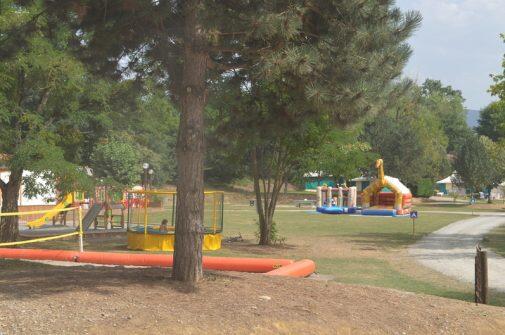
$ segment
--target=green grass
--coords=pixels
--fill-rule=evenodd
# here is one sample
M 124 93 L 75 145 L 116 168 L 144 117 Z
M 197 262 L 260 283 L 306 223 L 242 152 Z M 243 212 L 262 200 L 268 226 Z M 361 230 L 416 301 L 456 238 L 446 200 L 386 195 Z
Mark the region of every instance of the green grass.
M 329 273 L 333 274 L 337 282 L 352 284 L 357 284 L 390 288 L 412 292 L 434 295 L 448 298 L 474 302 L 474 297 L 472 289 L 456 288 L 452 284 L 424 280 L 408 275 L 397 270 L 388 261 L 372 258 L 332 258 L 330 259 L 315 259 L 318 266 L 318 271 L 322 273 Z M 505 306 L 505 293 L 490 291 L 490 304 L 500 306 Z
M 431 213 L 421 214 L 416 223 L 416 234 L 414 239 L 412 235 L 412 221 L 407 217 L 377 217 L 317 214 L 313 210 L 302 211 L 278 210 L 274 219 L 277 225 L 280 235 L 286 237 L 288 242 L 293 238 L 333 236 L 347 238 L 357 241 L 365 242 L 386 248 L 404 246 L 411 243 L 425 235 L 450 223 L 465 218 L 465 215 Z M 257 227 L 256 223 L 257 217 L 253 210 L 244 210 L 240 211 L 225 211 L 225 234 L 240 233 L 248 238 L 253 238 Z
M 505 212 L 505 203 L 502 201 L 495 201 L 491 204 L 488 204 L 485 202 L 478 203 L 474 205 L 470 205 L 467 203 L 443 203 L 431 202 L 419 204 L 415 206 L 415 209 L 419 211 L 441 211 L 464 212 L 469 212 L 467 213 L 476 212 L 474 213 L 483 212 Z
M 331 273 L 335 274 L 335 280 L 339 282 L 353 284 L 359 284 L 384 287 L 391 288 L 419 293 L 427 293 L 439 296 L 463 300 L 469 300 L 474 299 L 470 292 L 466 292 L 458 290 L 454 290 L 450 287 L 421 280 L 404 274 L 398 271 L 390 265 L 387 261 L 378 259 L 370 258 L 351 259 L 347 258 L 335 258 L 331 259 L 317 259 L 318 269 L 322 272 Z
M 494 229 L 487 234 L 483 240 L 483 244 L 485 247 L 490 249 L 499 255 L 505 258 L 505 226 L 501 226 Z
M 407 257 L 397 257 L 406 247 L 425 235 L 455 221 L 467 218 L 468 215 L 449 213 L 421 213 L 416 223 L 416 236 L 412 236 L 412 221 L 407 217 L 377 217 L 316 214 L 315 210 L 300 210 L 292 206 L 280 206 L 274 217 L 280 236 L 287 238 L 286 245 L 267 248 L 256 246 L 257 217 L 254 208 L 241 204 L 226 204 L 224 215 L 224 236 L 235 236 L 239 234 L 247 241 L 240 243 L 224 244 L 220 251 L 205 252 L 205 255 L 251 257 L 286 257 L 295 259 L 310 258 L 316 261 L 318 273 L 331 276 L 337 282 L 377 286 L 470 301 L 474 298 L 470 285 L 460 284 L 454 280 L 441 276 L 430 276 L 418 274 L 415 270 L 419 265 Z M 105 240 L 86 240 L 86 250 L 108 250 L 118 252 L 127 252 L 125 238 Z M 77 249 L 76 241 L 69 240 L 32 245 L 37 248 L 50 248 Z M 491 293 L 493 304 L 505 306 L 505 294 Z M 500 235 L 505 242 L 505 230 Z

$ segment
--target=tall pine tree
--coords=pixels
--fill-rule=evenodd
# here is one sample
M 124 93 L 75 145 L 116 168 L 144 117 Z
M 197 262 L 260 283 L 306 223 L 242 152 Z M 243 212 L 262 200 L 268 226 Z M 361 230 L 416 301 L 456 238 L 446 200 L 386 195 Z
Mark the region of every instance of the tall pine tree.
M 392 8 L 392 1 L 373 1 L 245 0 L 227 1 L 201 0 L 169 1 L 125 0 L 101 1 L 82 0 L 62 2 L 44 1 L 51 12 L 60 12 L 60 18 L 73 23 L 81 56 L 96 66 L 97 71 L 119 77 L 125 74 L 138 77 L 155 76 L 159 82 L 164 84 L 181 113 L 177 147 L 178 175 L 177 187 L 178 191 L 173 277 L 194 284 L 202 277 L 201 257 L 203 207 L 204 111 L 208 98 L 208 86 L 224 74 L 228 75 L 240 69 L 250 69 L 259 79 L 267 75 L 279 83 L 284 75 L 302 77 L 298 87 L 320 109 L 338 111 L 332 117 L 344 123 L 366 113 L 370 108 L 363 101 L 364 91 L 376 92 L 399 72 L 409 53 L 409 48 L 402 43 L 419 21 L 418 14 L 410 13 L 405 16 L 397 9 Z M 366 85 L 377 72 L 370 69 L 381 67 L 386 74 Z M 331 56 L 333 62 L 347 65 L 342 67 L 327 66 Z M 308 66 L 310 70 L 306 78 L 309 85 L 304 84 L 303 70 Z M 311 57 L 310 45 L 317 45 L 319 51 Z M 323 77 L 331 82 L 315 81 L 314 77 Z M 326 91 L 331 84 L 337 84 L 332 92 Z

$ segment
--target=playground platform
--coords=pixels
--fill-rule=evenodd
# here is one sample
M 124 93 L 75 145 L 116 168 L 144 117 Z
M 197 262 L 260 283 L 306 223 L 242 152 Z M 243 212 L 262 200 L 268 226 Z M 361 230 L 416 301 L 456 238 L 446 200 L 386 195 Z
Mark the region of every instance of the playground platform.
M 20 240 L 27 240 L 36 238 L 49 237 L 75 232 L 76 228 L 71 226 L 63 226 L 59 225 L 57 226 L 47 225 L 39 229 L 29 229 L 26 227 L 20 227 L 19 236 Z M 84 238 L 101 238 L 122 237 L 126 237 L 126 228 L 116 228 L 112 229 L 102 229 L 90 230 L 84 231 Z M 71 238 L 76 238 L 72 236 Z

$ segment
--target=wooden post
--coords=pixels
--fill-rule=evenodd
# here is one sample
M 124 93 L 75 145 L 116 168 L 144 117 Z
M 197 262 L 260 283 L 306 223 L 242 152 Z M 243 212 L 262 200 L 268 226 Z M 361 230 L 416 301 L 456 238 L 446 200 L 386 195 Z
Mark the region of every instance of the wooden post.
M 487 251 L 482 251 L 480 245 L 477 245 L 476 249 L 475 264 L 475 303 L 488 304 L 488 277 L 487 256 Z

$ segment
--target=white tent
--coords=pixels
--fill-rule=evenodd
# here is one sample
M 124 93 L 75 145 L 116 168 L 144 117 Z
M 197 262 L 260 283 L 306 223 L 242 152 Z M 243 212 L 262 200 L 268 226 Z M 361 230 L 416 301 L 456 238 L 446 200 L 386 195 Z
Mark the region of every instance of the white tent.
M 453 183 L 453 181 L 458 179 L 457 175 L 454 172 L 453 174 L 443 179 L 436 182 L 437 186 L 437 189 L 442 193 L 447 194 L 445 195 L 454 194 L 460 195 L 462 196 L 466 194 L 466 192 L 465 188 L 461 187 L 460 188 L 457 184 Z
M 53 192 L 49 192 L 48 194 L 40 195 L 31 198 L 25 195 L 24 190 L 24 185 L 22 185 L 20 191 L 18 202 L 18 206 L 27 206 L 50 205 L 54 205 L 56 196 Z M 10 174 L 10 171 L 0 172 L 0 177 L 4 182 L 8 182 Z M 37 176 L 36 183 L 44 187 L 48 182 Z M 23 177 L 29 177 L 32 173 L 28 171 L 23 171 Z M 0 201 L 1 204 L 1 198 Z

